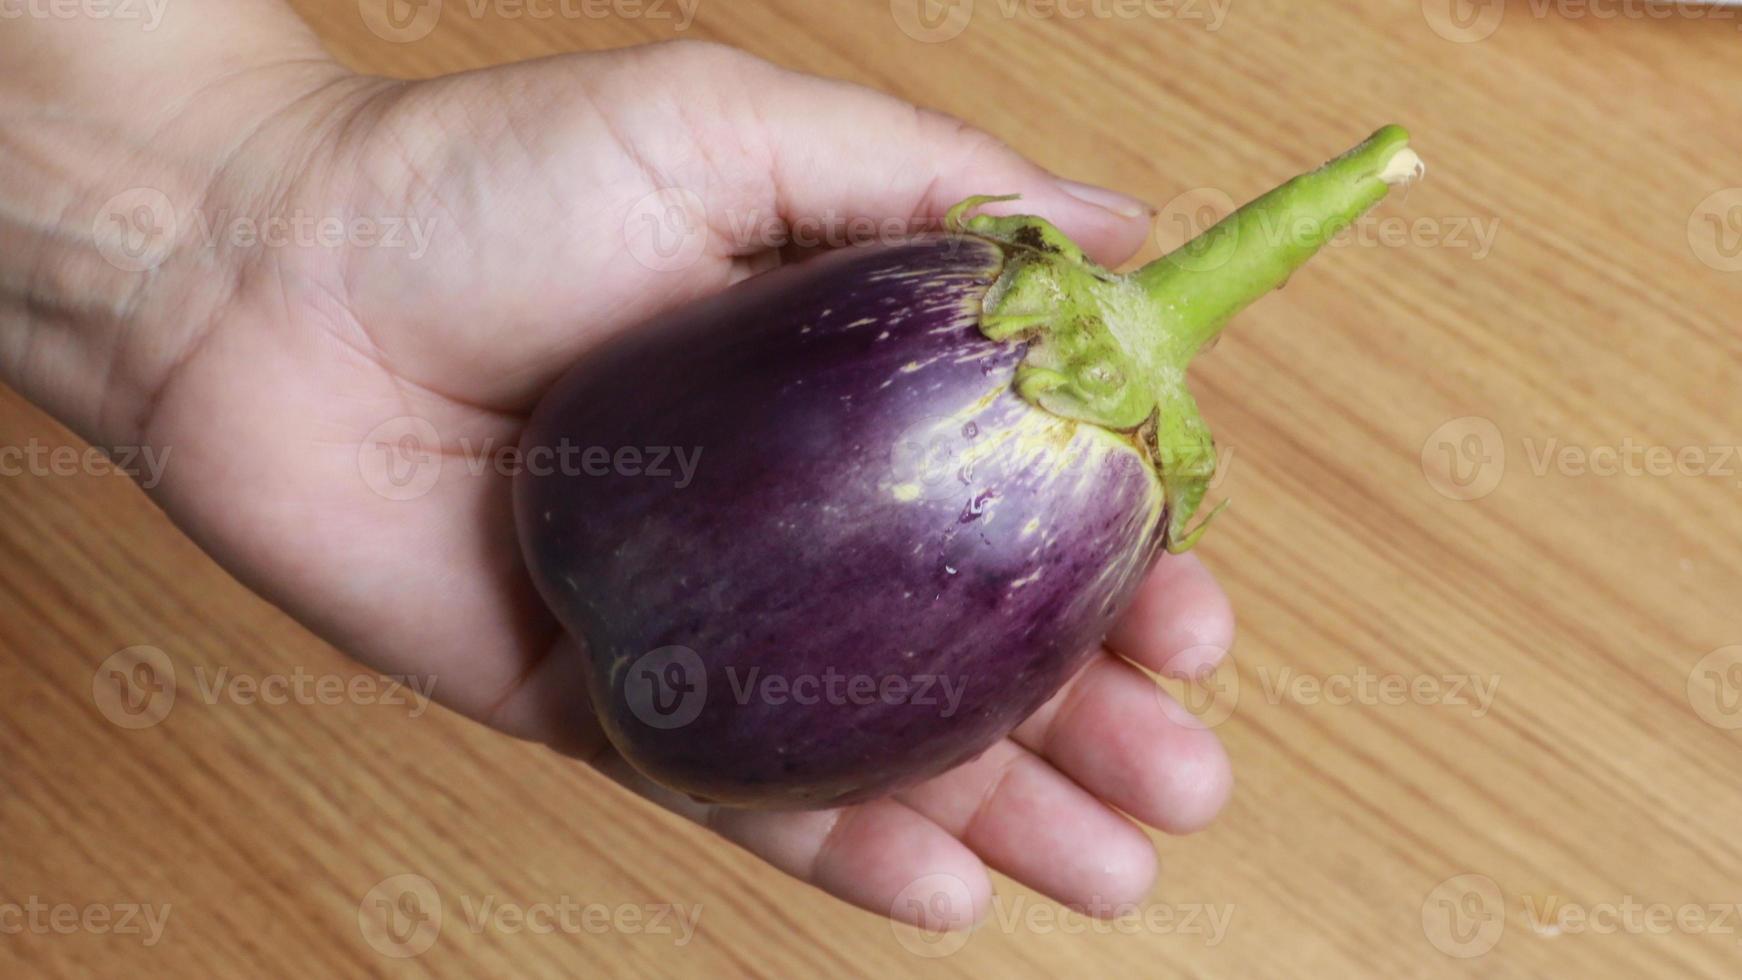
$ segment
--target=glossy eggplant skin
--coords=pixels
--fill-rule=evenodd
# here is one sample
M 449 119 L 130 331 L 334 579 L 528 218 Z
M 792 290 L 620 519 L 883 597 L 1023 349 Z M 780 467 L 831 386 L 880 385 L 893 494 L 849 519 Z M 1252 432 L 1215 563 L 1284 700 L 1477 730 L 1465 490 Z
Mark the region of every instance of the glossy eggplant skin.
M 980 328 L 981 301 L 1003 267 L 1005 246 L 968 234 L 841 250 L 758 277 L 642 325 L 574 367 L 542 402 L 525 432 L 514 498 L 521 543 L 539 592 L 586 651 L 591 699 L 611 742 L 642 773 L 696 798 L 749 807 L 820 807 L 874 798 L 972 759 L 1039 707 L 1085 662 L 1161 551 L 1165 525 L 1162 487 L 1133 435 L 1060 419 L 1022 400 L 1010 386 L 1025 345 L 987 340 Z

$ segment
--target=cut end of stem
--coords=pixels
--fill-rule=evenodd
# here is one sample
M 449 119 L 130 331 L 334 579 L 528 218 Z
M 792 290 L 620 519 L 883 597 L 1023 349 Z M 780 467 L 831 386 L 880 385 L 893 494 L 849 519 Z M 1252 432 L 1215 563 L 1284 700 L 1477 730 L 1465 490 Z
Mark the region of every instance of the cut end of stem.
M 1425 164 L 1413 150 L 1405 146 L 1392 156 L 1391 160 L 1383 167 L 1377 176 L 1383 182 L 1390 186 L 1407 185 L 1421 178 L 1425 173 Z

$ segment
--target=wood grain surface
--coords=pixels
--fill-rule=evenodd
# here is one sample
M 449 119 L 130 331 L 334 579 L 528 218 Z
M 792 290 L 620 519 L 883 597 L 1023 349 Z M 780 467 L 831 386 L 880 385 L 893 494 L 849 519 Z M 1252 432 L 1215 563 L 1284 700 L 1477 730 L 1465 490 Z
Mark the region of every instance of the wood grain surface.
M 573 763 L 399 696 L 225 576 L 119 475 L 8 472 L 0 493 L 0 975 L 939 976 L 1734 976 L 1742 959 L 1742 554 L 1742 407 L 1737 397 L 1742 299 L 1741 15 L 1539 0 L 1390 2 L 979 0 L 967 21 L 918 21 L 908 0 L 701 0 L 689 24 L 675 2 L 450 1 L 427 37 L 389 41 L 369 30 L 357 0 L 300 0 L 297 6 L 349 64 L 414 77 L 548 54 L 689 36 L 729 42 L 786 65 L 866 83 L 974 120 L 1058 172 L 1144 196 L 1163 208 L 1152 255 L 1224 195 L 1241 201 L 1393 120 L 1411 128 L 1429 175 L 1239 322 L 1193 376 L 1235 502 L 1200 548 L 1233 594 L 1242 629 L 1231 663 L 1189 700 L 1229 744 L 1239 786 L 1220 823 L 1192 839 L 1157 838 L 1163 877 L 1144 909 L 1111 926 L 1068 915 L 1006 880 L 990 922 L 963 940 L 925 936 L 822 897 Z M 79 446 L 64 430 L 9 392 L 0 398 L 0 447 Z M 379 904 L 411 882 L 441 930 L 384 935 Z M 533 928 L 568 905 L 573 929 Z

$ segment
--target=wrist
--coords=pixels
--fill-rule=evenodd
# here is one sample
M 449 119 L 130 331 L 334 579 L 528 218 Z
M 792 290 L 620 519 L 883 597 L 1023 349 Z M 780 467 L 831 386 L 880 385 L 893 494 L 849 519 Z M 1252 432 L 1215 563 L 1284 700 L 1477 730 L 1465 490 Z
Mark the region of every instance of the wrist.
M 0 178 L 0 377 L 93 442 L 115 445 L 136 442 L 153 393 L 221 308 L 240 261 L 200 242 L 200 230 L 216 212 L 263 205 L 341 107 L 382 84 L 350 73 L 323 54 L 293 43 L 289 53 L 238 55 L 246 43 L 214 59 L 189 58 L 148 34 L 121 60 L 143 74 L 129 96 L 102 83 L 104 72 L 79 63 L 33 72 L 0 58 Z M 164 53 L 175 56 L 177 71 L 143 69 L 140 65 Z M 0 31 L 0 55 L 16 39 Z

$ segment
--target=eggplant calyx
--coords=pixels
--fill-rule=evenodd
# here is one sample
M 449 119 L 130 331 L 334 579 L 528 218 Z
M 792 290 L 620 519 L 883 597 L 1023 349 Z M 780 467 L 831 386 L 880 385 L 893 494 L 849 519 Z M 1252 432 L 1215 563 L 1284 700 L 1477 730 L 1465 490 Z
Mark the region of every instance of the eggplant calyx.
M 944 223 L 947 232 L 979 236 L 1002 247 L 1005 265 L 982 302 L 981 329 L 993 341 L 1025 341 L 1029 347 L 1013 381 L 1019 396 L 1057 416 L 1132 434 L 1158 474 L 1166 499 L 1166 545 L 1170 551 L 1186 551 L 1199 539 L 1209 519 L 1187 530 L 1217 468 L 1213 441 L 1184 382 L 1186 367 L 1239 310 L 1282 284 L 1319 249 L 1383 198 L 1392 186 L 1418 178 L 1423 168 L 1402 127 L 1386 126 L 1344 154 L 1248 203 L 1184 246 L 1125 276 L 1099 267 L 1059 229 L 1039 217 L 974 215 L 982 205 L 1016 199 L 1014 195 L 970 197 L 948 211 Z

